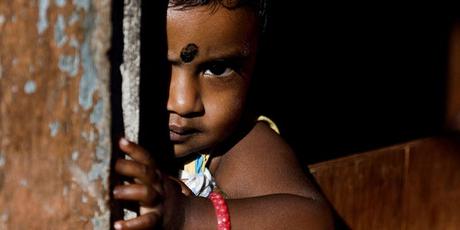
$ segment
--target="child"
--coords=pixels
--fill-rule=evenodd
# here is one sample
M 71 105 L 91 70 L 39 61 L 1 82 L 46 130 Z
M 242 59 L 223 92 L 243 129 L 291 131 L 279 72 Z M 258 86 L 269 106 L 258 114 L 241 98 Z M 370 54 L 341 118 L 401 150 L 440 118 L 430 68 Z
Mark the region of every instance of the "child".
M 230 226 L 235 229 L 332 229 L 332 220 L 328 206 L 306 177 L 292 150 L 269 125 L 270 120 L 260 119 L 248 110 L 247 99 L 255 64 L 259 40 L 264 22 L 264 1 L 256 0 L 170 0 L 167 15 L 168 60 L 171 66 L 170 86 L 167 107 L 169 118 L 170 138 L 176 158 L 185 165 L 181 173 L 180 180 L 167 176 L 156 167 L 155 162 L 143 148 L 124 139 L 120 139 L 120 148 L 130 156 L 132 160 L 119 159 L 114 169 L 121 175 L 134 178 L 134 184 L 116 186 L 113 192 L 115 199 L 135 201 L 140 203 L 140 215 L 134 219 L 115 221 L 114 229 L 139 229 L 159 227 L 166 229 L 230 229 Z

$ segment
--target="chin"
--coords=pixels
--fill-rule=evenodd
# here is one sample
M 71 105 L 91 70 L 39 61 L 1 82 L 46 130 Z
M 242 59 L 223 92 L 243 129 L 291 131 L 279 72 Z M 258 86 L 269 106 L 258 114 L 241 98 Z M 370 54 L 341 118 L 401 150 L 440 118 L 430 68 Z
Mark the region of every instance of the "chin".
M 173 149 L 175 158 L 180 158 L 188 156 L 188 155 L 200 152 L 206 151 L 209 149 L 208 145 L 204 146 L 196 147 L 198 146 L 192 146 L 186 145 L 183 143 L 181 144 L 173 144 Z
M 174 144 L 173 147 L 174 154 L 175 158 L 180 158 L 185 157 L 193 153 L 195 153 L 199 151 L 200 150 L 191 149 L 183 145 L 179 144 Z
M 175 158 L 181 158 L 186 156 L 190 154 L 191 153 L 184 151 L 180 149 L 182 148 L 174 146 L 173 149 Z

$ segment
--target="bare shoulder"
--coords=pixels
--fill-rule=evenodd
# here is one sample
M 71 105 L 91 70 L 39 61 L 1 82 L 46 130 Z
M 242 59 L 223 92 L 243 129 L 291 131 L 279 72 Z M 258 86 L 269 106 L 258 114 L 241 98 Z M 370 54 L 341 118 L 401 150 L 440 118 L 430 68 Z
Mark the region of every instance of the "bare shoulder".
M 219 159 L 219 163 L 215 170 L 214 174 L 220 188 L 230 196 L 235 198 L 257 196 L 282 193 L 298 195 L 306 197 L 315 198 L 320 197 L 309 181 L 302 167 L 295 154 L 288 144 L 264 122 L 258 122 L 248 134 Z

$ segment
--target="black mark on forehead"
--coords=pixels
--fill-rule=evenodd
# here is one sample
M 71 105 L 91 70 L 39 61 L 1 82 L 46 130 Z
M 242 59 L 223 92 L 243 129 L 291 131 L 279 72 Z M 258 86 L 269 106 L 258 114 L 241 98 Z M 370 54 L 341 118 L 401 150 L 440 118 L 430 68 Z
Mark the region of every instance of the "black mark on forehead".
M 188 63 L 192 61 L 197 55 L 199 50 L 197 45 L 193 43 L 190 43 L 181 50 L 180 56 L 181 60 L 185 63 Z

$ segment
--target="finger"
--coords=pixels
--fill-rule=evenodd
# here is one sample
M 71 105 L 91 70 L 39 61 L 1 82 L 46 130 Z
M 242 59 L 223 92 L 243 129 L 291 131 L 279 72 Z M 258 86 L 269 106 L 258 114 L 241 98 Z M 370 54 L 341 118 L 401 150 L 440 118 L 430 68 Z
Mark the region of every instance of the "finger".
M 148 166 L 131 160 L 120 159 L 116 162 L 115 166 L 115 170 L 118 174 L 129 177 L 132 177 L 139 180 L 140 182 L 149 185 L 147 184 L 152 184 L 161 183 L 161 173 L 157 170 L 155 170 L 155 171 Z
M 139 184 L 129 184 L 127 185 L 119 185 L 114 188 L 113 193 L 115 199 L 131 201 L 139 201 L 141 205 L 149 206 L 153 206 L 157 204 L 161 201 L 161 197 L 159 192 L 155 191 L 156 190 L 148 186 Z
M 145 214 L 133 219 L 128 220 L 124 221 L 118 221 L 114 223 L 114 227 L 116 230 L 127 229 L 133 229 L 131 230 L 138 229 L 149 229 L 154 227 L 161 222 L 160 221 L 161 216 L 159 212 L 151 212 L 146 214 Z
M 145 185 L 153 188 L 160 196 L 164 196 L 163 178 L 162 173 L 158 170 L 154 170 L 145 165 L 139 163 L 131 160 L 118 159 L 116 163 L 115 168 L 116 172 L 123 176 L 134 177 L 135 179 L 134 181 L 139 184 L 141 183 Z
M 186 196 L 190 196 L 194 195 L 193 191 L 182 181 L 176 178 L 169 176 L 171 177 L 167 177 L 170 179 L 175 182 L 179 185 L 180 185 L 181 191 L 181 193 L 185 195 Z
M 150 165 L 154 164 L 153 158 L 152 160 L 150 156 L 150 155 L 145 149 L 138 145 L 134 143 L 130 142 L 125 138 L 121 138 L 119 142 L 119 146 L 121 150 L 128 154 L 132 159 L 146 165 Z

